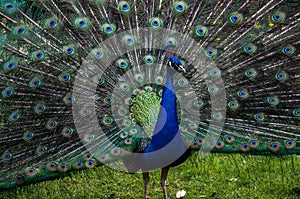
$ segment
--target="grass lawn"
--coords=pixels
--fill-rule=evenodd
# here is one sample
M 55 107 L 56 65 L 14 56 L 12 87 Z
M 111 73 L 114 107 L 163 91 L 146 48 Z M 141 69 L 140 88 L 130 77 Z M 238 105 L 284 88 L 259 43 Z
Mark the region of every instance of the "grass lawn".
M 211 154 L 203 158 L 199 159 L 195 153 L 188 161 L 181 165 L 170 170 L 167 183 L 169 199 L 176 198 L 176 193 L 181 190 L 185 190 L 187 194 L 183 197 L 187 199 L 210 198 L 260 198 L 264 199 L 273 198 L 285 198 L 289 199 L 296 198 L 300 198 L 300 158 L 296 156 L 268 157 L 264 156 L 251 156 L 215 154 Z M 103 166 L 95 169 L 80 171 L 60 179 L 43 182 L 6 191 L 0 193 L 0 198 L 93 198 L 122 199 L 143 198 L 143 184 L 141 174 L 132 175 L 116 171 Z M 150 173 L 149 194 L 149 199 L 160 199 L 163 197 L 161 188 L 159 183 L 160 171 L 158 170 Z

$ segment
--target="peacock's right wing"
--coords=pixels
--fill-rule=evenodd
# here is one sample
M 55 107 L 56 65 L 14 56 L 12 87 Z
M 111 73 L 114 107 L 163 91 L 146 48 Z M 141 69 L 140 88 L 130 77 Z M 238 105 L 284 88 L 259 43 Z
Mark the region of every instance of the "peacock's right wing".
M 128 59 L 118 58 L 110 63 L 111 68 L 103 69 L 98 65 L 99 73 L 95 73 L 92 78 L 79 80 L 83 89 L 88 90 L 89 88 L 83 81 L 96 85 L 95 93 L 87 99 L 86 104 L 93 102 L 94 106 L 89 107 L 82 103 L 77 113 L 78 124 L 76 129 L 72 112 L 77 96 L 73 91 L 74 83 L 79 70 L 89 54 L 94 60 L 101 59 L 104 53 L 99 44 L 116 32 L 116 25 L 126 10 L 124 5 L 110 2 L 104 4 L 99 1 L 92 1 L 84 4 L 80 1 L 62 1 L 58 2 L 50 1 L 9 1 L 5 0 L 1 3 L 0 22 L 1 30 L 0 45 L 1 63 L 0 84 L 1 88 L 0 109 L 1 114 L 0 137 L 0 188 L 8 188 L 27 183 L 50 179 L 64 175 L 70 171 L 86 168 L 92 168 L 96 165 L 112 162 L 132 151 L 142 150 L 148 139 L 141 129 L 127 120 L 121 120 L 123 129 L 117 126 L 117 121 L 112 118 L 111 105 L 114 100 L 110 94 L 122 75 L 130 68 Z M 102 136 L 96 136 L 93 125 L 102 130 Z M 83 121 L 87 122 L 88 126 L 79 133 L 80 126 L 84 126 Z M 91 123 L 90 117 L 96 118 L 97 123 Z M 124 110 L 119 107 L 118 113 L 122 116 Z M 120 31 L 129 27 L 118 25 Z M 118 47 L 114 45 L 113 49 L 117 55 Z

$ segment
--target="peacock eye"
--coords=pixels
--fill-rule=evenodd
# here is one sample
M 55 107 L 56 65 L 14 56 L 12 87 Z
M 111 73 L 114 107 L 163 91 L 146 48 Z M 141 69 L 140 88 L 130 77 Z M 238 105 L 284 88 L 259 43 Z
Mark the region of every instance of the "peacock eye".
M 204 140 L 200 139 L 199 139 L 196 141 L 198 145 L 203 145 L 204 144 Z
M 281 147 L 280 143 L 272 143 L 269 145 L 269 149 L 274 152 L 278 151 Z
M 143 62 L 149 66 L 153 64 L 155 60 L 155 57 L 151 55 L 146 55 L 147 56 L 144 56 L 143 60 L 145 61 Z
M 273 15 L 274 22 L 275 21 L 279 21 L 280 19 L 279 15 Z
M 65 137 L 71 137 L 74 131 L 72 128 L 66 127 L 65 127 L 62 132 L 62 135 Z
M 151 18 L 149 22 L 152 28 L 158 28 L 163 26 L 163 22 L 161 18 L 157 17 L 152 17 L 154 18 Z
M 243 20 L 243 16 L 242 14 L 237 12 L 234 12 L 230 14 L 229 19 L 232 24 L 237 25 L 241 24 L 241 23 Z
M 182 11 L 183 10 L 183 6 L 181 5 L 177 5 L 176 8 L 178 11 Z
M 126 42 L 131 44 L 133 41 L 133 39 L 132 38 L 129 38 L 125 41 L 128 41 Z
M 93 134 L 86 134 L 84 137 L 84 141 L 89 142 L 93 141 L 95 137 Z
M 122 4 L 122 9 L 125 10 L 126 10 L 130 7 L 126 4 L 124 4 L 123 6 Z
M 44 52 L 40 50 L 33 52 L 31 55 L 32 58 L 36 61 L 42 60 L 45 56 Z
M 67 105 L 72 105 L 76 100 L 74 96 L 70 93 L 66 95 L 63 99 L 64 103 Z
M 236 16 L 232 16 L 231 19 L 233 22 L 237 22 L 238 18 Z
M 11 160 L 12 156 L 13 155 L 9 152 L 4 152 L 2 155 L 3 160 L 7 161 Z
M 289 56 L 295 53 L 296 49 L 295 47 L 289 44 L 285 46 L 282 48 L 282 53 L 288 56 Z
M 297 117 L 300 117 L 300 109 L 297 109 L 293 110 L 293 115 Z
M 284 143 L 285 148 L 287 149 L 291 149 L 295 147 L 296 146 L 296 142 L 293 140 L 286 140 Z
M 245 73 L 246 77 L 251 78 L 253 78 L 257 76 L 257 71 L 255 69 L 251 68 L 245 71 Z
M 74 48 L 69 48 L 68 47 L 67 52 L 71 54 L 74 50 L 72 49 Z
M 21 115 L 19 111 L 15 111 L 9 115 L 8 120 L 8 121 L 12 123 L 17 121 L 17 119 L 18 121 L 21 116 Z
M 185 12 L 188 8 L 188 6 L 186 2 L 182 1 L 176 1 L 174 4 L 174 8 L 177 13 L 181 13 Z
M 169 37 L 165 39 L 165 46 L 176 46 L 177 44 L 177 39 L 174 37 Z
M 122 83 L 120 86 L 120 88 L 124 91 L 129 91 L 130 90 L 130 86 L 126 83 Z
M 239 103 L 236 101 L 231 101 L 228 103 L 228 107 L 232 109 L 233 110 L 235 110 L 240 107 Z
M 16 26 L 13 30 L 14 35 L 18 36 L 25 35 L 25 34 L 27 31 L 27 30 L 26 26 L 20 25 L 22 26 Z
M 279 100 L 277 96 L 271 96 L 273 97 L 269 97 L 268 96 L 267 101 L 270 105 L 274 106 L 278 104 L 279 104 Z
M 127 68 L 129 65 L 129 61 L 126 59 L 119 59 L 119 61 L 118 59 L 116 63 L 119 68 L 123 69 L 127 69 Z
M 102 120 L 103 124 L 105 124 L 107 126 L 111 125 L 113 122 L 113 118 L 109 116 L 105 116 Z
M 280 23 L 284 21 L 286 16 L 285 13 L 284 13 L 280 11 L 276 11 L 271 17 L 272 21 L 275 23 Z
M 101 77 L 98 79 L 98 83 L 101 84 L 104 82 L 104 78 Z
M 15 176 L 15 180 L 17 184 L 23 184 L 25 181 L 25 176 L 22 174 L 18 174 Z
M 33 82 L 35 83 L 34 84 L 36 87 L 39 86 L 40 81 L 38 80 L 37 80 Z
M 84 27 L 86 24 L 87 23 L 83 20 L 82 20 L 78 22 L 79 26 Z
M 119 135 L 121 139 L 124 139 L 128 137 L 128 133 L 126 132 L 121 132 L 123 133 L 119 133 L 121 134 Z
M 288 78 L 288 74 L 284 71 L 280 71 L 282 72 L 278 72 L 275 76 L 275 77 L 278 81 L 283 82 L 287 80 Z
M 63 52 L 67 55 L 71 55 L 75 54 L 75 48 L 74 47 L 70 45 L 65 45 L 67 46 L 63 46 Z
M 217 54 L 218 53 L 217 49 L 213 48 L 208 48 L 205 53 L 206 56 L 212 58 L 214 58 Z
M 288 47 L 284 48 L 284 52 L 286 53 L 290 52 L 290 48 L 286 48 Z
M 288 140 L 290 141 L 286 141 L 287 146 L 288 145 L 291 145 L 292 143 L 292 141 Z
M 115 100 L 111 97 L 105 97 L 103 101 L 105 102 L 103 103 L 109 104 L 109 105 L 113 103 L 114 101 Z
M 112 27 L 109 26 L 104 29 L 108 32 L 112 31 Z
M 101 28 L 102 28 L 102 30 L 105 34 L 110 35 L 111 35 L 115 32 L 116 28 L 117 27 L 113 24 L 108 23 L 104 23 Z
M 224 143 L 220 141 L 218 141 L 215 143 L 215 147 L 218 149 L 220 149 L 224 147 Z
M 36 55 L 36 59 L 37 57 L 38 59 L 42 57 L 44 55 L 41 53 L 37 53 Z
M 188 83 L 189 82 L 185 79 L 179 79 L 178 81 L 178 85 L 181 87 L 183 87 L 187 85 Z
M 96 164 L 95 160 L 94 160 L 91 159 L 87 161 L 85 165 L 86 165 L 87 168 L 91 168 L 95 167 Z
M 77 18 L 76 18 L 74 23 L 76 27 L 80 28 L 81 29 L 86 29 L 89 25 L 89 20 L 87 18 L 83 17 L 79 17 Z
M 251 44 L 246 44 L 244 48 L 244 52 L 250 55 L 253 55 L 257 50 L 257 46 L 254 46 L 256 45 L 249 43 Z
M 126 1 L 120 1 L 118 5 L 119 11 L 120 11 L 124 13 L 128 13 L 129 12 L 131 8 L 129 3 Z
M 257 121 L 262 122 L 260 121 L 264 121 L 265 117 L 263 113 L 258 113 L 254 115 L 254 119 Z
M 77 162 L 76 166 L 77 168 L 81 168 L 83 165 L 83 163 L 81 162 Z
M 52 20 L 49 22 L 49 26 L 51 27 L 55 27 L 57 24 L 57 22 Z
M 48 130 L 52 130 L 56 128 L 58 124 L 56 120 L 54 119 L 49 119 L 47 123 L 46 122 L 46 127 Z
M 28 87 L 32 87 L 30 88 L 34 89 L 38 88 L 41 84 L 41 82 L 42 82 L 40 78 L 36 77 L 32 79 L 31 80 L 28 85 L 30 86 Z
M 16 7 L 12 4 L 8 3 L 6 5 L 5 3 L 5 8 L 11 10 L 12 10 Z
M 2 92 L 2 97 L 5 98 L 11 97 L 14 93 L 14 89 L 12 87 L 9 87 L 5 88 Z
M 17 62 L 14 60 L 10 60 L 6 62 L 2 65 L 2 67 L 4 72 L 9 72 L 16 68 L 17 66 Z
M 30 142 L 33 138 L 33 133 L 29 131 L 26 131 L 23 135 L 22 137 L 24 141 L 30 143 Z
M 47 19 L 46 19 L 44 23 L 44 24 L 46 28 L 51 29 L 56 28 L 58 25 L 58 20 L 56 18 L 52 17 Z
M 196 36 L 201 37 L 203 37 L 207 35 L 208 33 L 208 28 L 206 26 L 198 25 L 200 26 L 196 26 L 195 30 Z
M 130 35 L 125 35 L 122 39 L 123 42 L 129 46 L 133 46 L 131 45 L 135 44 L 136 39 L 132 36 Z
M 248 144 L 246 143 L 241 143 L 239 149 L 240 147 L 241 151 L 246 152 L 250 150 L 250 148 Z
M 134 75 L 136 81 L 139 82 L 143 82 L 144 78 L 144 75 L 142 74 L 138 74 Z
M 36 152 L 39 156 L 43 155 L 47 152 L 47 148 L 44 146 L 38 146 L 36 150 Z
M 46 108 L 44 104 L 38 103 L 34 108 L 34 112 L 38 114 L 38 115 L 42 114 L 45 110 Z
M 241 99 L 245 99 L 249 97 L 249 94 L 247 90 L 243 89 L 244 90 L 240 90 L 237 92 L 237 96 L 241 98 Z
M 219 88 L 214 85 L 212 85 L 207 88 L 207 89 L 209 93 L 214 95 L 215 94 L 219 92 Z
M 137 132 L 137 129 L 133 128 L 135 129 L 130 129 L 130 131 L 129 131 L 131 135 L 133 135 L 137 134 L 138 130 Z

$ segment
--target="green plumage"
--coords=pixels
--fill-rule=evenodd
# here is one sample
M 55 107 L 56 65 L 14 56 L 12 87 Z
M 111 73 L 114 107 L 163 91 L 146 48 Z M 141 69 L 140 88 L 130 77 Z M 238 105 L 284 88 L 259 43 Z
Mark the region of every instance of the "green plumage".
M 181 136 L 190 151 L 209 151 L 217 153 L 236 153 L 260 155 L 279 155 L 300 154 L 300 86 L 299 45 L 300 21 L 299 2 L 295 0 L 279 1 L 260 0 L 256 1 L 192 1 L 137 1 L 83 0 L 38 1 L 2 0 L 0 8 L 0 116 L 0 188 L 4 189 L 63 176 L 68 172 L 108 164 L 114 165 L 122 170 L 126 170 L 122 162 L 124 158 L 130 157 L 133 152 L 141 153 L 149 143 L 156 124 L 166 77 L 165 67 L 169 56 L 178 56 L 186 70 L 184 74 L 176 73 L 173 80 L 177 98 L 177 112 Z M 167 45 L 176 46 L 165 55 L 161 54 L 161 48 Z M 222 107 L 215 107 L 215 103 L 221 102 Z

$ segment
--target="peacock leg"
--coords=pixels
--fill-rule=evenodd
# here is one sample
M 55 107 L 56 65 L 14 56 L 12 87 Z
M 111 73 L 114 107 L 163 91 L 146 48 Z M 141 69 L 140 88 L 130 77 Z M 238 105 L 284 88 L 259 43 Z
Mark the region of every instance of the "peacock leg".
M 170 168 L 162 168 L 161 175 L 161 180 L 160 182 L 163 190 L 164 198 L 165 199 L 167 199 L 167 194 L 166 181 L 169 169 Z
M 144 189 L 144 199 L 147 199 L 147 186 L 149 182 L 150 177 L 149 176 L 149 172 L 142 173 L 143 175 Z

